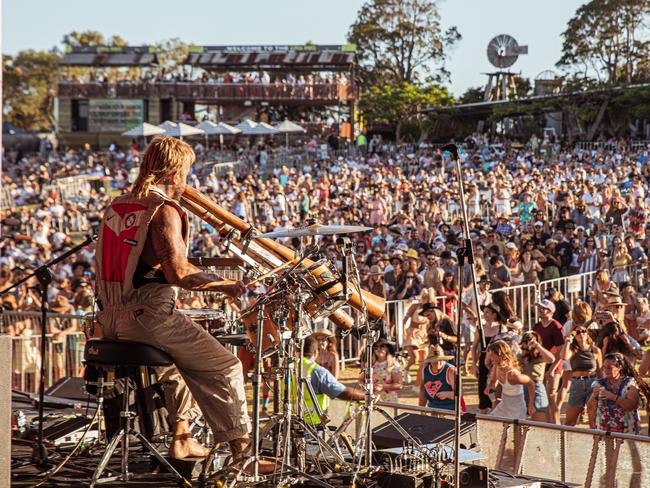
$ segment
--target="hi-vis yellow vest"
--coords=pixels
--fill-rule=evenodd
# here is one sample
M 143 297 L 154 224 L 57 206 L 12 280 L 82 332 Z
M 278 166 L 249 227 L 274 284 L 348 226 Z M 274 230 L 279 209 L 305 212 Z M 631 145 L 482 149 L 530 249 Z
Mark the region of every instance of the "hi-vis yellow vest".
M 321 423 L 321 419 L 316 411 L 312 398 L 307 389 L 303 387 L 303 418 L 306 423 L 312 425 L 317 425 Z M 311 376 L 314 370 L 319 366 L 316 362 L 309 358 L 303 357 L 302 360 L 302 370 L 303 376 L 307 381 L 311 381 Z M 322 412 L 324 413 L 329 409 L 330 399 L 326 394 L 314 392 L 315 394 L 316 400 Z M 294 405 L 297 403 L 297 392 L 295 383 L 292 383 L 291 388 L 291 400 Z

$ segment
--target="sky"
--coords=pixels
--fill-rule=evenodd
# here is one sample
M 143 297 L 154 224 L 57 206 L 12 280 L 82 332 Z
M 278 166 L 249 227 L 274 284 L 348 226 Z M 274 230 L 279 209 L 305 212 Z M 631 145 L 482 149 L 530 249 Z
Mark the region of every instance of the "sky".
M 185 42 L 202 45 L 247 44 L 297 44 L 311 41 L 317 44 L 345 44 L 346 35 L 364 1 L 360 0 L 150 0 L 4 0 L 2 15 L 2 53 L 14 54 L 23 49 L 49 49 L 60 44 L 64 34 L 76 30 L 98 30 L 106 36 L 119 35 L 133 45 L 151 44 L 166 38 L 178 37 Z M 521 57 L 511 69 L 533 80 L 541 71 L 552 69 L 560 57 L 562 42 L 561 34 L 576 10 L 585 0 L 438 0 L 443 28 L 456 25 L 463 37 L 450 52 L 447 68 L 452 74 L 448 86 L 453 94 L 460 95 L 469 87 L 484 86 L 488 78 L 483 74 L 493 69 L 486 58 L 486 47 L 491 38 L 499 34 L 510 34 L 522 45 L 529 45 L 529 54 Z

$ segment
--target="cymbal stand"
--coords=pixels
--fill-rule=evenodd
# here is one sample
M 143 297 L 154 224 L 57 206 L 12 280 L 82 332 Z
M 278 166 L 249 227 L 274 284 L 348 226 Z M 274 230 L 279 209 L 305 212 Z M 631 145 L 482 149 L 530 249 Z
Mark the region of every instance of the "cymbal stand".
M 332 439 L 336 440 L 344 434 L 352 422 L 361 423 L 362 428 L 355 442 L 353 455 L 358 455 L 354 477 L 352 481 L 353 486 L 362 469 L 369 471 L 372 466 L 373 449 L 372 436 L 372 414 L 376 412 L 382 415 L 404 438 L 409 445 L 426 456 L 428 451 L 400 425 L 396 422 L 390 414 L 376 405 L 377 400 L 374 393 L 373 380 L 373 371 L 372 362 L 374 345 L 379 338 L 379 332 L 375 326 L 368 321 L 368 313 L 361 293 L 359 272 L 354 255 L 350 253 L 349 262 L 352 273 L 351 280 L 362 300 L 361 322 L 360 327 L 365 327 L 365 362 L 364 377 L 366 381 L 366 398 L 363 406 L 354 414 L 345 419 L 332 435 Z
M 322 454 L 326 452 L 333 458 L 335 463 L 343 466 L 347 464 L 339 450 L 329 444 L 320 436 L 313 426 L 304 420 L 305 408 L 304 397 L 309 394 L 315 413 L 321 421 L 326 418 L 318 403 L 314 392 L 308 379 L 303 377 L 303 339 L 301 329 L 304 317 L 304 306 L 306 299 L 301 280 L 297 280 L 297 290 L 293 296 L 296 304 L 296 322 L 291 331 L 285 330 L 281 335 L 281 345 L 280 350 L 283 357 L 283 412 L 276 419 L 279 425 L 276 451 L 282 451 L 283 456 L 280 473 L 273 476 L 274 486 L 283 485 L 295 479 L 298 473 L 306 477 L 321 486 L 332 486 L 306 474 L 306 443 L 307 437 L 316 442 Z M 287 473 L 288 479 L 284 477 L 285 468 L 290 468 L 296 466 Z M 293 453 L 294 464 L 290 462 Z M 280 442 L 284 442 L 284 447 L 280 447 Z M 291 393 L 295 388 L 295 396 Z
M 280 324 L 280 344 L 274 348 L 281 358 L 283 378 L 283 412 L 272 417 L 260 430 L 259 402 L 262 378 L 261 369 L 263 359 L 268 356 L 262 349 L 265 298 L 259 301 L 260 307 L 257 317 L 256 367 L 253 382 L 253 422 L 251 448 L 253 454 L 239 468 L 235 480 L 239 477 L 249 465 L 253 462 L 253 481 L 261 481 L 263 477 L 259 475 L 261 442 L 270 432 L 277 432 L 275 449 L 276 453 L 282 451 L 281 471 L 271 475 L 275 486 L 290 483 L 299 476 L 319 486 L 331 488 L 331 485 L 305 472 L 306 462 L 306 435 L 318 444 L 321 453 L 328 453 L 336 465 L 347 466 L 342 454 L 319 436 L 317 431 L 303 419 L 304 391 L 302 387 L 306 386 L 317 414 L 322 419 L 323 415 L 310 384 L 302 376 L 302 339 L 300 327 L 303 321 L 306 297 L 301 280 L 297 279 L 293 295 L 296 306 L 296 322 L 291 330 L 287 325 L 287 312 L 273 319 Z M 201 486 L 205 486 L 210 479 L 222 475 L 223 469 L 207 477 L 207 471 L 215 448 L 206 461 L 201 479 Z M 286 272 L 271 288 L 276 290 L 279 281 L 286 281 L 291 272 L 305 259 L 304 255 L 297 264 Z M 290 463 L 293 452 L 295 464 Z M 292 392 L 295 387 L 295 404 Z M 232 465 L 225 469 L 232 470 Z

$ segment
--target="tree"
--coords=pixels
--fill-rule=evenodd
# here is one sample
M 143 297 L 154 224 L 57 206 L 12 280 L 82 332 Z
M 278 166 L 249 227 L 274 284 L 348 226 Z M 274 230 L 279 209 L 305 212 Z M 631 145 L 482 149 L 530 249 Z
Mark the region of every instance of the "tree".
M 157 52 L 158 61 L 161 66 L 167 69 L 173 69 L 182 64 L 187 57 L 189 52 L 189 45 L 176 38 L 170 38 L 159 42 L 155 45 Z
M 645 63 L 650 53 L 650 38 L 648 30 L 650 22 L 650 2 L 646 0 L 591 0 L 579 8 L 568 24 L 563 36 L 563 45 L 562 56 L 556 65 L 585 78 L 595 78 L 598 82 L 606 84 L 629 83 L 636 79 L 635 75 L 639 65 Z
M 107 45 L 104 35 L 97 31 L 88 30 L 82 32 L 72 31 L 71 33 L 64 35 L 62 42 L 66 48 L 71 49 L 71 48 L 87 46 L 103 46 Z
M 404 124 L 417 118 L 423 108 L 431 106 L 442 106 L 451 104 L 453 100 L 446 88 L 439 85 L 430 85 L 424 88 L 411 83 L 403 82 L 397 85 L 385 85 L 372 87 L 360 98 L 360 107 L 367 122 L 371 124 L 384 123 L 396 124 L 396 143 L 400 143 L 401 129 Z
M 367 0 L 358 12 L 356 21 L 351 27 L 348 35 L 349 41 L 357 46 L 357 53 L 363 81 L 368 84 L 377 85 L 391 83 L 397 86 L 402 83 L 414 83 L 426 81 L 441 80 L 449 75 L 444 67 L 447 49 L 462 37 L 454 26 L 442 32 L 437 4 L 434 0 Z M 437 70 L 433 70 L 435 65 L 439 66 Z
M 20 128 L 28 130 L 50 130 L 54 128 L 53 110 L 57 81 L 57 68 L 59 56 L 53 52 L 26 50 L 18 53 L 15 57 L 5 55 L 3 61 L 3 113 L 6 120 Z
M 459 100 L 461 104 L 467 104 L 472 103 L 483 102 L 484 98 L 484 94 L 485 88 L 483 87 L 469 87 L 461 96 Z

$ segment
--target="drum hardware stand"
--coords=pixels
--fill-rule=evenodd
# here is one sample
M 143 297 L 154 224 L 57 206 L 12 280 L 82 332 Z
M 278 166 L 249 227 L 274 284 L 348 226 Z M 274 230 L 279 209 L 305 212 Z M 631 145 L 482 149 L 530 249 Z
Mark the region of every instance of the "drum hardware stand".
M 259 474 L 261 440 L 272 430 L 285 435 L 276 435 L 275 453 L 283 452 L 283 460 L 278 463 L 281 468 L 280 477 L 286 468 L 290 477 L 286 482 L 289 483 L 299 475 L 325 488 L 333 486 L 306 473 L 305 442 L 304 433 L 308 434 L 319 446 L 321 452 L 326 451 L 334 458 L 334 462 L 342 466 L 347 466 L 342 454 L 329 444 L 308 424 L 302 419 L 303 405 L 303 386 L 307 383 L 307 390 L 318 415 L 324 417 L 309 383 L 302 376 L 302 343 L 301 326 L 303 319 L 305 298 L 300 280 L 297 280 L 297 289 L 294 295 L 297 306 L 296 322 L 292 330 L 288 329 L 286 313 L 280 321 L 280 343 L 271 350 L 284 358 L 282 369 L 284 373 L 283 411 L 272 418 L 264 427 L 260 429 L 259 403 L 262 376 L 261 371 L 262 359 L 269 356 L 262 353 L 264 313 L 267 298 L 272 290 L 276 289 L 279 283 L 284 282 L 308 255 L 305 255 L 279 279 L 273 285 L 265 297 L 258 301 L 256 358 L 257 362 L 253 379 L 253 403 L 252 454 L 237 471 L 239 476 L 252 461 L 254 467 L 252 477 L 247 477 L 251 481 L 258 482 L 268 478 Z M 200 480 L 200 487 L 210 480 L 207 473 L 217 446 L 215 446 L 206 460 Z M 291 392 L 294 384 L 296 389 L 296 400 L 294 406 Z M 295 456 L 296 464 L 292 466 L 290 457 L 292 450 Z M 276 479 L 277 474 L 273 474 L 274 484 L 283 483 Z M 284 439 L 284 450 L 279 444 Z
M 365 328 L 365 368 L 364 375 L 366 382 L 366 398 L 363 406 L 354 414 L 345 419 L 332 435 L 333 439 L 338 440 L 353 421 L 362 423 L 363 429 L 356 442 L 353 455 L 359 453 L 356 470 L 352 482 L 354 484 L 361 469 L 370 470 L 372 465 L 373 446 L 372 439 L 372 413 L 378 412 L 401 434 L 408 443 L 420 452 L 424 452 L 425 448 L 384 410 L 376 405 L 376 401 L 374 393 L 372 360 L 374 346 L 379 337 L 377 323 L 371 324 L 368 320 L 367 309 L 361 293 L 360 284 L 361 282 L 359 272 L 354 255 L 350 253 L 349 265 L 352 272 L 353 284 L 361 297 L 361 319 L 363 323 L 359 326 Z

